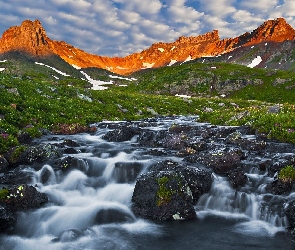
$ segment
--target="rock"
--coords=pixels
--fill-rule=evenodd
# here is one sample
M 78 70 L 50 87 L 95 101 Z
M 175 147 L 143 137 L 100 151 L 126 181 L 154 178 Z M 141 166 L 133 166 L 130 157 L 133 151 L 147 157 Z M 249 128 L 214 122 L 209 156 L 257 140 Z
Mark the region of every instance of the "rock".
M 5 172 L 3 175 L 0 175 L 0 183 L 2 184 L 13 185 L 22 184 L 26 184 L 30 183 L 33 179 L 33 174 L 27 171 L 23 171 L 25 168 L 22 166 L 18 167 L 15 167 L 17 168 Z
M 266 190 L 271 193 L 278 195 L 289 194 L 292 190 L 293 186 L 292 182 L 287 181 L 285 182 L 279 179 L 277 179 L 270 183 L 266 186 Z
M 168 160 L 165 161 L 161 162 L 160 162 L 153 166 L 150 170 L 155 172 L 160 171 L 171 171 L 180 172 L 182 173 L 190 188 L 193 196 L 193 201 L 196 203 L 201 195 L 202 195 L 210 190 L 213 180 L 212 176 L 212 172 L 207 169 L 204 169 L 195 167 L 191 167 L 184 165 Z
M 0 232 L 8 231 L 9 230 L 13 229 L 14 226 L 16 221 L 16 215 L 10 211 L 7 207 L 0 205 Z
M 48 198 L 46 194 L 42 193 L 39 192 L 35 187 L 24 184 L 25 185 L 19 185 L 9 189 L 9 193 L 7 197 L 2 200 L 2 201 L 5 205 L 6 206 L 14 212 L 18 211 L 22 211 L 26 210 L 39 208 L 48 202 Z
M 216 151 L 211 151 L 201 152 L 198 156 L 197 160 L 201 163 L 208 167 L 212 168 L 215 173 L 220 174 L 226 174 L 230 171 L 240 166 L 241 165 L 241 161 L 240 156 L 239 154 L 233 151 L 229 150 L 230 151 L 224 150 L 218 150 Z
M 288 220 L 289 225 L 290 229 L 294 231 L 295 229 L 295 200 L 291 200 L 293 201 L 289 201 L 286 205 L 284 211 L 285 209 L 285 214 Z
M 104 140 L 116 142 L 121 142 L 131 140 L 135 135 L 139 134 L 139 133 L 138 129 L 130 126 L 123 126 L 119 128 L 111 131 L 110 131 L 102 137 Z
M 191 167 L 184 166 L 172 161 L 167 161 L 161 162 L 152 167 L 149 172 L 140 176 L 137 180 L 132 198 L 132 209 L 135 215 L 148 219 L 157 220 L 167 220 L 190 219 L 196 218 L 194 207 L 194 205 L 202 194 L 209 191 L 212 183 L 211 172 Z
M 231 184 L 232 184 L 233 188 L 235 188 L 237 189 L 243 186 L 247 183 L 248 179 L 243 170 L 239 167 L 239 168 L 231 170 L 228 174 L 229 179 Z
M 123 210 L 124 209 L 118 208 L 106 208 L 98 211 L 95 218 L 95 224 L 100 224 L 119 223 L 129 223 L 134 222 L 135 219 L 131 212 Z
M 143 165 L 139 163 L 135 162 L 117 162 L 116 164 L 115 162 L 115 167 L 113 173 L 114 180 L 119 183 L 130 183 L 134 182 L 140 173 L 143 169 Z
M 268 109 L 268 113 L 273 114 L 277 114 L 281 112 L 281 109 L 279 105 L 273 105 L 275 106 L 270 106 Z
M 24 131 L 22 132 L 19 134 L 18 134 L 17 138 L 19 142 L 19 143 L 24 144 L 29 144 L 33 139 L 28 132 Z
M 51 144 L 40 144 L 42 145 L 30 146 L 22 146 L 16 147 L 10 150 L 6 155 L 6 157 L 8 161 L 11 165 L 28 164 L 38 163 L 57 158 L 61 156 L 59 149 L 55 146 Z
M 8 169 L 9 164 L 5 157 L 2 155 L 0 155 L 0 173 L 6 172 Z
M 67 157 L 58 160 L 55 164 L 55 168 L 64 172 L 67 172 L 76 169 L 86 173 L 87 172 L 89 167 L 87 162 L 83 159 L 79 159 L 71 156 L 67 156 Z

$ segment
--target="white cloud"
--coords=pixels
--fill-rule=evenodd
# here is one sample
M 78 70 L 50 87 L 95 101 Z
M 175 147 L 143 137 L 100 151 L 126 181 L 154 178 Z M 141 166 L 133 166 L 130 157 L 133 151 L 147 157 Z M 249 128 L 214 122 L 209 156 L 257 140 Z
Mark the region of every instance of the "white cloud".
M 235 0 L 218 0 L 218 4 L 216 0 L 205 0 L 207 1 L 202 1 L 201 4 L 202 7 L 207 14 L 212 15 L 216 17 L 225 17 L 235 12 L 236 10 L 235 5 L 234 7 Z
M 246 8 L 255 12 L 257 12 L 274 8 L 277 6 L 279 1 L 277 0 L 248 0 L 246 1 L 241 1 L 241 2 L 240 6 Z
M 114 0 L 114 2 L 124 4 L 122 5 L 126 5 L 122 7 L 125 8 L 128 10 L 138 12 L 144 14 L 157 14 L 163 6 L 163 4 L 158 0 L 150 0 L 146 1 L 140 0 L 131 0 L 133 1 L 127 0 Z
M 283 5 L 280 6 L 276 9 L 279 11 L 282 13 L 283 13 L 288 16 L 292 17 L 293 16 L 294 18 L 295 14 L 295 1 L 293 0 L 285 0 Z

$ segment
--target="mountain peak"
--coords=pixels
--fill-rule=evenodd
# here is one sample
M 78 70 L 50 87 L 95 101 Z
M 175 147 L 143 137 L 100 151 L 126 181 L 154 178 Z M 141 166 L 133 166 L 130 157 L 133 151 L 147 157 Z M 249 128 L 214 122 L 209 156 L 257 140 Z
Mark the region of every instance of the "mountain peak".
M 5 31 L 0 39 L 0 54 L 11 51 L 20 51 L 35 57 L 38 56 L 57 55 L 70 64 L 81 68 L 94 67 L 106 69 L 115 73 L 125 75 L 142 69 L 154 67 L 170 66 L 177 62 L 179 63 L 190 60 L 208 56 L 217 56 L 234 50 L 240 47 L 258 44 L 265 42 L 281 42 L 295 39 L 295 30 L 288 24 L 284 18 L 279 18 L 266 21 L 256 29 L 251 32 L 247 32 L 237 37 L 220 40 L 218 30 L 214 30 L 203 35 L 187 37 L 183 36 L 179 37 L 175 42 L 169 43 L 160 42 L 154 44 L 149 48 L 138 53 L 132 54 L 123 58 L 115 57 L 113 58 L 90 54 L 61 41 L 55 41 L 48 38 L 44 29 L 39 20 L 32 21 L 28 20 L 23 21 L 20 26 L 14 26 Z
M 43 56 L 47 55 L 52 54 L 48 46 L 49 39 L 46 34 L 45 30 L 42 26 L 41 22 L 38 20 L 32 21 L 26 20 L 19 26 L 14 26 L 10 28 L 4 32 L 0 41 L 0 53 L 7 52 L 7 51 L 16 50 L 23 51 L 30 54 L 34 56 Z
M 279 18 L 272 20 L 268 20 L 266 21 L 251 33 L 252 37 L 251 41 L 254 43 L 265 41 L 282 42 L 286 40 L 293 40 L 295 37 L 295 30 L 288 24 L 284 18 Z

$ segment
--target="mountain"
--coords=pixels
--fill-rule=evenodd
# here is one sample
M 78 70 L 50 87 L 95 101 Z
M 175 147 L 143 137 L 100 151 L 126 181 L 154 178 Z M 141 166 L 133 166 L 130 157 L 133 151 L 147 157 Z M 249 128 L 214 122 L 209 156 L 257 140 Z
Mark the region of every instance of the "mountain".
M 234 38 L 220 39 L 217 30 L 195 37 L 180 37 L 175 42 L 169 43 L 158 42 L 154 44 L 149 48 L 140 52 L 129 55 L 123 58 L 101 56 L 88 53 L 65 42 L 52 40 L 48 37 L 40 21 L 36 20 L 34 21 L 26 20 L 19 26 L 13 26 L 4 32 L 0 41 L 0 55 L 14 52 L 18 52 L 32 58 L 41 58 L 45 60 L 50 57 L 59 57 L 69 64 L 76 68 L 85 68 L 94 67 L 104 69 L 118 74 L 125 75 L 138 71 L 142 69 L 162 67 L 197 59 L 206 58 L 201 60 L 215 60 L 232 62 L 242 64 L 249 64 L 258 54 L 258 49 L 264 50 L 263 55 L 268 54 L 267 59 L 274 58 L 276 54 L 271 51 L 272 49 L 281 54 L 282 48 L 286 50 L 286 46 L 291 48 L 295 41 L 295 30 L 281 17 L 276 19 L 267 21 L 253 31 Z M 266 67 L 265 63 L 260 63 L 254 66 Z M 266 48 L 265 43 L 273 44 L 271 48 Z M 245 57 L 244 53 L 249 53 L 249 58 Z M 262 54 L 260 54 L 260 62 L 263 62 Z M 253 52 L 253 46 L 257 49 Z M 279 62 L 274 65 L 280 66 Z M 289 42 L 289 45 L 284 45 Z M 277 61 L 282 61 L 277 58 Z

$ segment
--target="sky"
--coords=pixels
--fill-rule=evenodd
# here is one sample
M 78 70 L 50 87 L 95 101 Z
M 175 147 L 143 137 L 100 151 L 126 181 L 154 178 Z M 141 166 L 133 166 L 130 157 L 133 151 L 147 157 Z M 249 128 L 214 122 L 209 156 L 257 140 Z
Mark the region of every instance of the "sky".
M 295 29 L 295 0 L 32 0 L 0 0 L 0 35 L 11 26 L 18 26 L 25 20 L 39 20 L 46 31 L 47 36 L 51 39 L 66 42 L 89 53 L 105 56 L 118 56 L 122 57 L 135 52 L 139 52 L 149 47 L 156 42 L 172 42 L 181 36 L 197 36 L 213 30 L 218 30 L 221 39 L 235 37 L 255 29 L 266 20 L 282 17 Z

